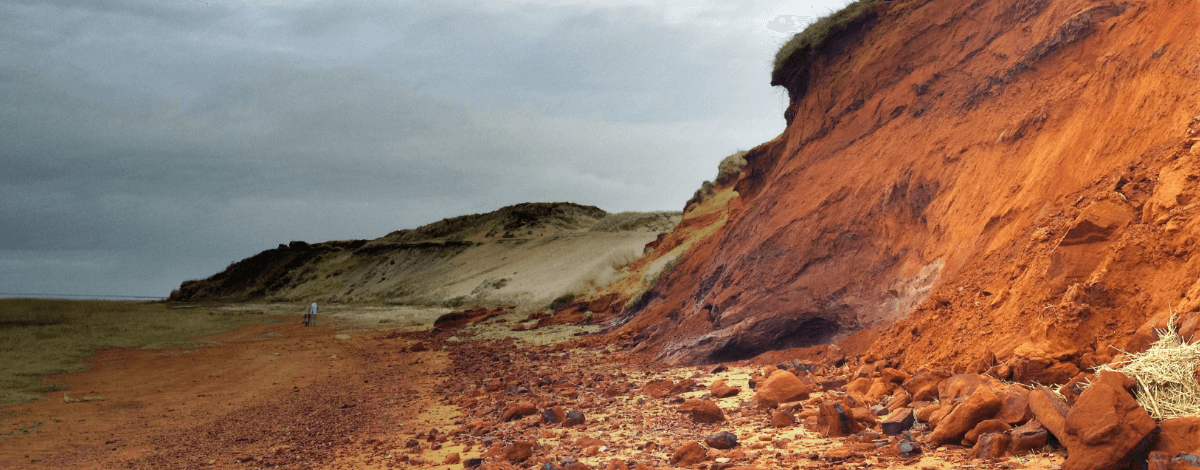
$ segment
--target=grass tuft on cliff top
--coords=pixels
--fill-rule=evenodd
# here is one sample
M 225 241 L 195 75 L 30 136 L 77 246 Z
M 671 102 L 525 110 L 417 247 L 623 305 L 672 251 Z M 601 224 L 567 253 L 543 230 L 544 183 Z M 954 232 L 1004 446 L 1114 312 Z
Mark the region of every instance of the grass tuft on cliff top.
M 781 70 L 792 54 L 807 47 L 815 48 L 824 41 L 833 27 L 843 25 L 860 16 L 872 5 L 880 0 L 858 0 L 848 4 L 840 10 L 829 15 L 822 17 L 810 24 L 802 31 L 796 34 L 780 48 L 775 57 L 774 65 L 772 73 L 776 74 Z

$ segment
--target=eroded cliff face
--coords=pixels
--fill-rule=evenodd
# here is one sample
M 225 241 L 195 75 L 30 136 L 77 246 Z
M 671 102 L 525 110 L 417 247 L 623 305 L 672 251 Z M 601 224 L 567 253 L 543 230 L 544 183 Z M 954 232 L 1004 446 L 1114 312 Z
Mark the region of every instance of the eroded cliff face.
M 1019 358 L 1085 366 L 1110 358 L 1147 319 L 1171 307 L 1195 316 L 1199 294 L 1196 116 L 1200 114 L 1200 9 L 1195 1 L 987 0 L 895 0 L 876 3 L 866 14 L 832 34 L 821 47 L 795 56 L 773 79 L 791 95 L 786 132 L 747 154 L 748 164 L 734 188 L 741 199 L 715 233 L 689 249 L 649 292 L 650 299 L 623 328 L 645 339 L 638 348 L 670 364 L 704 363 L 749 358 L 766 351 L 833 342 L 865 328 L 882 332 L 871 353 L 908 366 Z

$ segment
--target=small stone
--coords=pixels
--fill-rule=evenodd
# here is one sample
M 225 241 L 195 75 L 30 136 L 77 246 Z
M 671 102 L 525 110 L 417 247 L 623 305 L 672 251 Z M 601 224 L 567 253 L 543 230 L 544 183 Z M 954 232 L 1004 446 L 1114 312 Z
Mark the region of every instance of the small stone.
M 566 414 L 565 409 L 560 406 L 556 406 L 545 409 L 542 413 L 542 421 L 547 424 L 553 424 L 564 423 L 566 419 Z
M 709 371 L 710 374 L 716 374 L 722 372 L 728 371 L 728 367 L 723 364 L 718 364 Z
M 738 444 L 736 435 L 727 431 L 721 431 L 709 435 L 705 439 L 705 444 L 712 448 L 721 449 L 723 450 L 735 448 Z
M 579 411 L 571 411 L 566 413 L 563 423 L 563 425 L 568 427 L 585 424 L 585 417 L 583 413 Z
M 721 422 L 725 420 L 724 414 L 720 407 L 710 400 L 698 400 L 694 399 L 685 401 L 677 410 L 681 413 L 689 413 L 694 423 L 712 423 Z
M 989 419 L 981 422 L 974 428 L 966 433 L 962 442 L 963 446 L 974 446 L 979 437 L 985 435 L 993 433 L 1003 433 L 1013 428 L 1003 421 L 998 419 Z
M 444 465 L 451 465 L 456 464 L 461 462 L 461 457 L 459 453 L 452 453 L 447 455 L 443 462 Z
M 515 463 L 523 461 L 532 456 L 532 450 L 535 442 L 527 441 L 516 441 L 505 448 L 503 453 L 504 459 L 510 462 Z
M 690 466 L 704 461 L 707 457 L 707 452 L 699 442 L 695 441 L 688 441 L 677 449 L 673 454 L 669 462 L 674 466 L 685 467 Z
M 772 416 L 771 421 L 771 425 L 776 428 L 785 428 L 790 427 L 796 423 L 796 419 L 790 412 L 783 410 L 777 410 Z
M 715 398 L 725 398 L 737 395 L 740 391 L 740 388 L 730 386 L 725 383 L 724 380 L 719 379 L 714 381 L 710 388 L 710 394 Z
M 525 416 L 536 414 L 537 412 L 535 405 L 528 402 L 519 402 L 513 404 L 506 408 L 501 417 L 501 421 L 510 421 L 521 418 Z
M 482 458 L 476 457 L 472 458 L 466 459 L 463 463 L 464 468 L 474 468 L 478 467 L 482 464 L 483 460 Z
M 642 388 L 642 393 L 655 398 L 663 398 L 673 395 L 672 390 L 674 387 L 674 383 L 669 380 L 657 380 L 646 383 Z

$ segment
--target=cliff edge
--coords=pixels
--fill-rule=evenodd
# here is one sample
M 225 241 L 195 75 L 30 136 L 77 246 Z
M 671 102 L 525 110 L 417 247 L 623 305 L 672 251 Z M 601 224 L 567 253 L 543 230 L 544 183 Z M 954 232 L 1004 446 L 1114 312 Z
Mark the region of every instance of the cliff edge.
M 946 0 L 879 1 L 832 28 L 822 40 L 783 57 L 771 81 L 788 89 L 787 128 L 778 138 L 750 150 L 746 167 L 732 187 L 739 199 L 722 213 L 728 220 L 684 252 L 625 316 L 620 332 L 639 341 L 638 349 L 670 364 L 710 363 L 750 358 L 768 351 L 854 340 L 904 368 L 936 363 L 960 367 L 976 361 L 1008 364 L 1008 377 L 1034 381 L 1037 369 L 1057 368 L 1059 376 L 1104 362 L 1135 340 L 1139 329 L 1172 310 L 1182 319 L 1200 316 L 1200 222 L 1197 198 L 1200 115 L 1200 13 L 1194 1 L 983 0 L 967 3 Z

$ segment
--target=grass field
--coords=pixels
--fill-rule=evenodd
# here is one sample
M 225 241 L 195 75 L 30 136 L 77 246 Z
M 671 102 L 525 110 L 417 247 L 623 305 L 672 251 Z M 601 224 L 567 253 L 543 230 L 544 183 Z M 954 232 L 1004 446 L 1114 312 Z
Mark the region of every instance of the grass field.
M 110 348 L 130 348 L 159 349 L 202 345 L 186 339 L 217 333 L 248 324 L 278 321 L 275 317 L 256 312 L 230 311 L 214 308 L 174 308 L 170 303 L 150 302 L 37 299 L 0 299 L 0 407 L 38 399 L 38 393 L 62 389 L 61 384 L 45 381 L 46 377 L 79 371 L 85 369 L 85 360 L 99 350 Z

